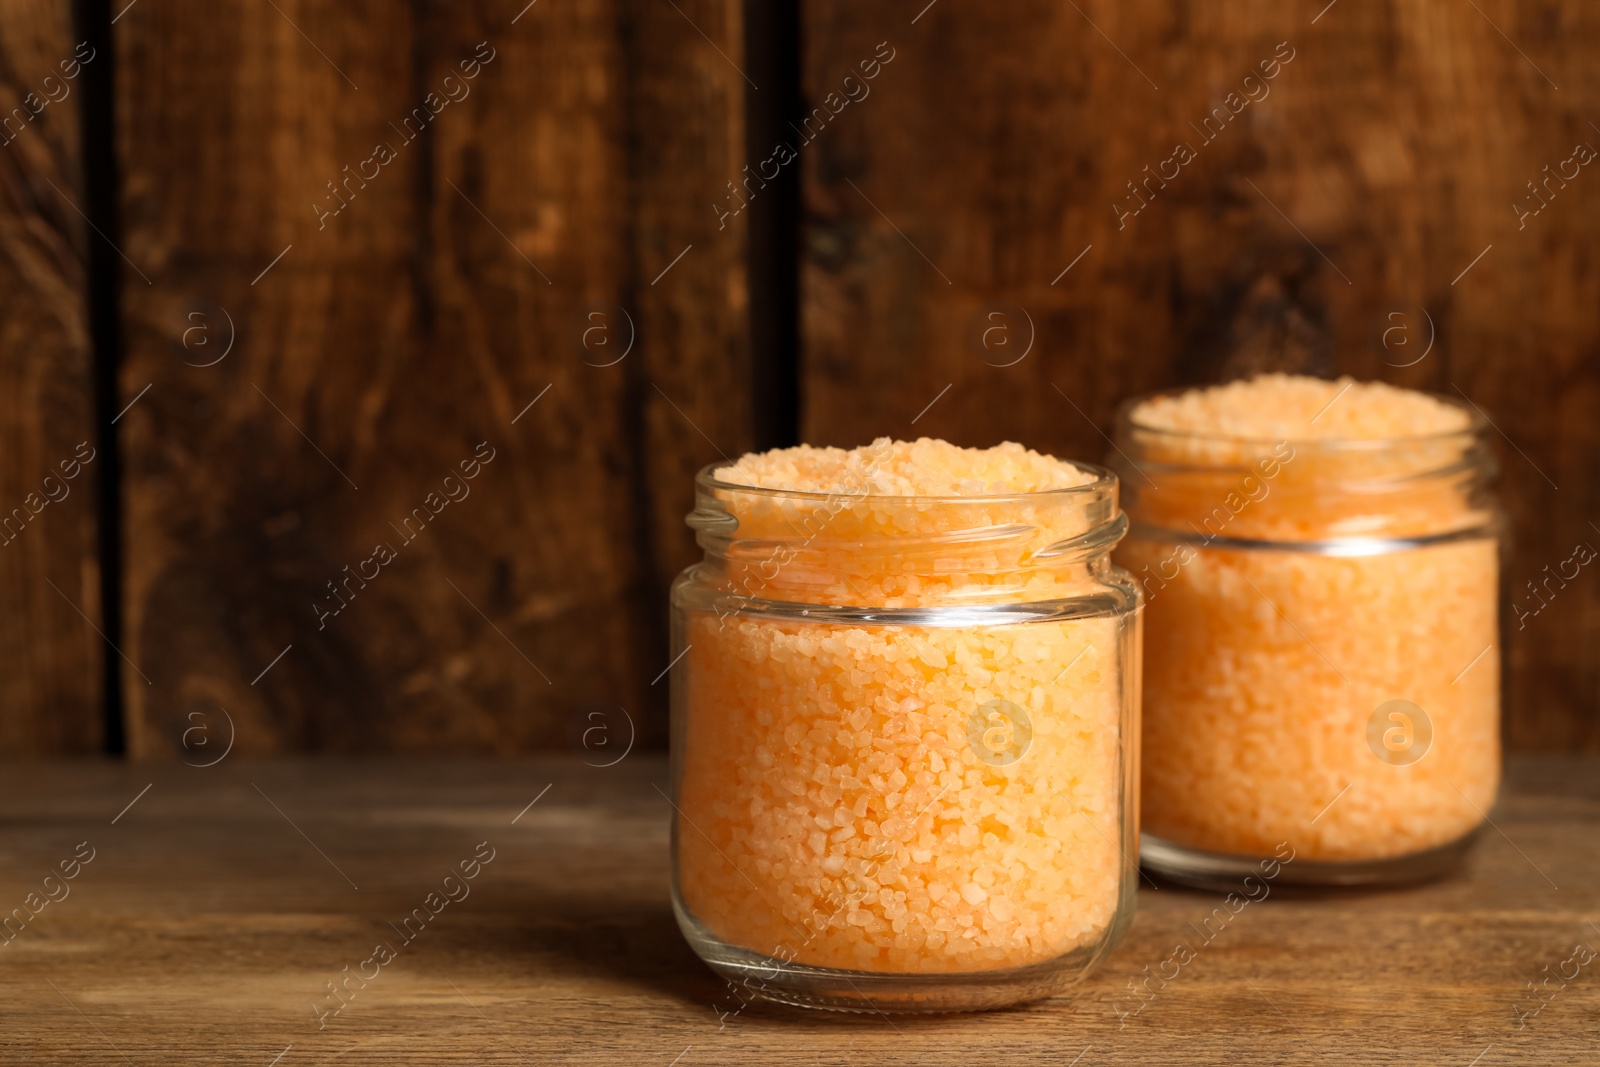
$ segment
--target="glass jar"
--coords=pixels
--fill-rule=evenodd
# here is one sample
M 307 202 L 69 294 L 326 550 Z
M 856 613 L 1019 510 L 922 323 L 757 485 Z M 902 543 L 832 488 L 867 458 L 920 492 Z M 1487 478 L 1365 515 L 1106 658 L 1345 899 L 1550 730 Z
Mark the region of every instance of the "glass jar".
M 1412 880 L 1443 872 L 1461 854 L 1495 802 L 1500 776 L 1499 584 L 1506 520 L 1488 489 L 1496 472 L 1481 415 L 1446 398 L 1434 398 L 1466 414 L 1463 430 L 1381 440 L 1256 440 L 1140 426 L 1130 403 L 1119 418 L 1115 466 L 1123 476 L 1132 529 L 1117 559 L 1134 574 L 1146 599 L 1150 670 L 1145 679 L 1142 857 L 1146 866 L 1176 881 L 1215 887 L 1258 871 L 1264 859 L 1292 854 L 1276 879 L 1285 884 L 1361 884 Z
M 688 519 L 706 556 L 680 576 L 672 589 L 672 704 L 673 901 L 680 928 L 697 953 L 729 983 L 718 1012 L 734 1012 L 754 998 L 840 1010 L 930 1012 L 989 1008 L 1049 995 L 1081 978 L 1118 940 L 1132 917 L 1136 877 L 1140 617 L 1137 589 L 1108 556 L 1126 529 L 1113 473 L 1080 465 L 1093 482 L 1069 489 L 991 497 L 903 497 L 770 490 L 719 482 L 709 467 L 697 477 L 697 507 Z

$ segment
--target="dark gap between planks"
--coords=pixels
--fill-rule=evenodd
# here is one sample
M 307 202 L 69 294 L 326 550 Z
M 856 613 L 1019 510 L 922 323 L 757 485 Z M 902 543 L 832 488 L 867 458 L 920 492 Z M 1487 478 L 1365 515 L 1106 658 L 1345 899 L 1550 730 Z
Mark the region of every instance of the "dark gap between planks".
M 108 241 L 91 232 L 87 234 L 87 309 L 91 348 L 93 411 L 99 456 L 96 506 L 102 625 L 107 644 L 102 655 L 104 727 L 104 751 L 122 756 L 126 749 L 121 661 L 111 650 L 122 645 L 122 538 L 121 461 L 113 419 L 119 409 L 117 378 L 122 356 L 119 297 L 120 263 L 116 250 Z M 85 213 L 110 240 L 121 244 L 122 236 L 117 208 L 114 94 L 116 55 L 112 45 L 111 0 L 73 0 L 72 17 L 76 39 L 89 43 L 100 61 L 82 67 L 79 104 Z

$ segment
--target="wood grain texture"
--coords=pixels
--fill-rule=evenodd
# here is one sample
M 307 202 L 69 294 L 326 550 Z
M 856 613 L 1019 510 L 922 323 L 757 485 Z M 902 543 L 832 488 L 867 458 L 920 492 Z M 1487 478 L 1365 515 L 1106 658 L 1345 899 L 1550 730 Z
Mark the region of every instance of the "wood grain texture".
M 630 7 L 628 80 L 631 142 L 640 146 L 631 159 L 638 198 L 633 231 L 633 281 L 639 328 L 636 363 L 629 369 L 640 402 L 634 410 L 645 520 L 639 549 L 655 577 L 643 610 L 656 630 L 658 658 L 643 662 L 652 680 L 666 665 L 666 583 L 702 555 L 683 519 L 694 506 L 693 476 L 703 466 L 750 450 L 754 436 L 748 290 L 748 215 L 721 219 L 716 208 L 727 205 L 727 182 L 739 180 L 744 162 L 745 94 L 753 86 L 743 68 L 741 0 L 704 0 L 666 5 L 645 1 Z M 656 716 L 648 738 L 657 745 L 666 744 L 665 717 Z
M 1471 399 L 1504 431 L 1502 489 L 1518 532 L 1510 582 L 1536 608 L 1523 583 L 1568 559 L 1578 541 L 1600 545 L 1600 429 L 1589 415 L 1600 396 L 1600 267 L 1592 252 L 1600 233 L 1600 182 L 1586 166 L 1520 228 L 1513 200 L 1537 205 L 1526 185 L 1571 156 L 1579 141 L 1599 148 L 1600 77 L 1580 45 L 1600 32 L 1595 9 L 1505 0 L 1465 5 L 1325 4 L 1022 3 L 998 13 L 921 0 L 871 7 L 818 0 L 804 5 L 807 102 L 818 107 L 884 41 L 896 53 L 861 101 L 848 104 L 802 152 L 808 230 L 803 271 L 802 437 L 815 444 L 856 445 L 881 434 L 938 436 L 974 446 L 1011 438 L 1059 454 L 1101 460 L 1116 405 L 1140 393 L 1271 369 L 1359 376 Z M 1515 747 L 1600 749 L 1600 660 L 1594 654 L 1600 579 L 1583 573 L 1510 640 L 1509 742 Z
M 1600 777 L 1593 757 L 1515 761 L 1497 817 L 1459 873 L 1429 886 L 1379 892 L 1270 895 L 1240 912 L 1166 984 L 1153 981 L 1141 1012 L 1128 986 L 1146 981 L 1220 904 L 1221 895 L 1143 885 L 1132 931 L 1087 981 L 1069 994 L 1005 1013 L 921 1018 L 811 1013 L 754 1004 L 722 1020 L 738 1003 L 678 935 L 668 903 L 668 805 L 650 783 L 666 784 L 665 762 L 638 755 L 601 770 L 560 758 L 513 762 L 247 762 L 232 757 L 211 768 L 52 763 L 6 767 L 0 778 L 1 905 L 9 914 L 84 842 L 94 858 L 1 947 L 8 1012 L 0 1053 L 6 1063 L 259 1063 L 400 1063 L 740 1064 L 785 1061 L 832 1064 L 1419 1064 L 1588 1062 L 1600 1037 L 1600 962 L 1551 982 L 1537 1015 L 1526 989 L 1562 967 L 1578 944 L 1600 949 Z M 446 905 L 408 945 L 393 930 L 482 842 L 494 853 L 459 901 Z M 370 957 L 377 942 L 397 943 L 396 957 L 319 1028 L 318 1010 L 334 1007 L 326 987 Z
M 686 535 L 651 494 L 657 481 L 687 488 L 694 458 L 641 415 L 653 406 L 647 362 L 680 358 L 673 375 L 739 379 L 739 307 L 705 298 L 737 288 L 738 246 L 702 247 L 710 213 L 667 190 L 721 184 L 743 84 L 689 24 L 663 38 L 639 30 L 659 14 L 623 4 L 530 5 L 486 1 L 462 5 L 256 3 L 225 11 L 190 2 L 133 11 L 118 25 L 127 251 L 156 282 L 127 305 L 124 392 L 155 385 L 128 418 L 128 646 L 153 685 L 129 684 L 130 750 L 141 757 L 176 753 L 191 715 L 231 714 L 243 750 L 513 751 L 565 743 L 572 717 L 595 700 L 624 706 L 642 737 L 664 735 L 651 679 L 665 662 L 664 568 Z M 192 320 L 220 338 L 230 317 L 237 343 L 223 361 L 182 341 Z M 689 119 L 669 125 L 638 101 L 641 90 L 684 103 Z M 720 5 L 690 4 L 709 32 L 739 37 Z M 700 247 L 645 293 L 682 238 Z M 733 424 L 749 418 L 739 394 L 719 399 Z M 610 366 L 630 317 L 636 351 Z M 492 453 L 469 483 L 458 467 Z M 396 557 L 371 576 L 378 544 Z
M 97 750 L 103 737 L 103 659 L 112 653 L 95 630 L 101 619 L 97 532 L 98 436 L 95 428 L 86 296 L 90 240 L 99 240 L 87 225 L 79 111 L 85 60 L 107 62 L 92 47 L 80 49 L 66 4 L 32 0 L 0 8 L 0 292 L 7 294 L 0 306 L 0 447 L 0 603 L 0 751 L 11 757 Z

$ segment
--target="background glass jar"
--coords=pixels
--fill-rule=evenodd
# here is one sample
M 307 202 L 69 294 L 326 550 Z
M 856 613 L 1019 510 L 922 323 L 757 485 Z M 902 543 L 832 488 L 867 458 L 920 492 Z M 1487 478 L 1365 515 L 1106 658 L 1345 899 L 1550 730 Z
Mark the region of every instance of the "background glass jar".
M 1134 574 L 1148 602 L 1142 857 L 1146 866 L 1176 880 L 1205 885 L 1236 882 L 1285 845 L 1294 857 L 1277 876 L 1281 883 L 1356 884 L 1421 878 L 1449 868 L 1495 803 L 1500 774 L 1499 577 L 1506 521 L 1488 490 L 1495 471 L 1481 416 L 1445 399 L 1469 417 L 1461 431 L 1385 440 L 1250 440 L 1141 427 L 1128 404 L 1118 424 L 1117 457 L 1133 527 L 1117 559 Z
M 1108 553 L 1127 528 L 1111 472 L 1085 467 L 1095 480 L 1081 487 L 1002 497 L 926 498 L 774 491 L 720 483 L 708 467 L 697 479 L 697 509 L 688 517 L 706 557 L 679 577 L 672 592 L 674 654 L 685 658 L 672 673 L 673 901 L 681 930 L 700 956 L 730 982 L 729 1005 L 755 998 L 846 1010 L 948 1011 L 992 1007 L 1050 994 L 1079 979 L 1120 937 L 1131 917 L 1136 883 L 1139 669 L 1139 596 L 1129 577 L 1111 565 Z

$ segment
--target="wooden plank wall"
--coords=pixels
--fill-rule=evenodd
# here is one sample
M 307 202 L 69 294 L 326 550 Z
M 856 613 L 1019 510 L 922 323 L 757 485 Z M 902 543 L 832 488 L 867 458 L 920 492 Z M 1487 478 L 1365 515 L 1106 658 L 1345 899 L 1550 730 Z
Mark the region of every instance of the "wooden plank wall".
M 104 645 L 95 628 L 103 626 L 97 532 L 99 471 L 105 466 L 96 426 L 87 297 L 91 240 L 97 240 L 83 214 L 86 203 L 79 111 L 91 68 L 110 59 L 75 35 L 68 6 L 51 0 L 21 0 L 0 7 L 0 291 L 6 295 L 0 306 L 0 449 L 0 597 L 0 756 L 15 758 L 50 753 L 96 751 L 103 744 Z
M 130 753 L 171 758 L 192 725 L 232 732 L 238 751 L 511 751 L 568 744 L 575 720 L 601 703 L 626 708 L 642 745 L 664 742 L 665 584 L 695 553 L 682 521 L 695 468 L 761 441 L 853 445 L 886 433 L 985 444 L 1008 438 L 1062 454 L 1101 459 L 1113 410 L 1129 395 L 1271 368 L 1355 375 L 1469 397 L 1496 420 L 1517 540 L 1513 592 L 1584 540 L 1600 545 L 1599 182 L 1587 168 L 1534 201 L 1527 186 L 1600 137 L 1600 75 L 1583 50 L 1600 29 L 1591 7 L 1504 0 L 1462 5 L 1306 0 L 1209 5 L 1022 0 L 995 11 L 966 0 L 810 1 L 758 11 L 770 41 L 747 50 L 742 0 L 472 0 L 461 2 L 80 3 L 109 30 L 115 71 L 114 194 L 117 329 L 95 359 L 116 388 L 95 413 L 86 219 L 81 93 L 50 104 L 0 155 L 0 282 L 19 295 L 0 310 L 8 353 L 0 508 L 22 503 L 51 467 L 115 427 L 121 512 L 101 523 L 94 462 L 1 553 L 0 750 L 21 754 L 101 748 L 108 658 L 119 676 Z M 1512 744 L 1600 750 L 1600 578 L 1584 573 L 1510 638 Z M 77 43 L 62 6 L 27 0 L 0 14 L 0 101 L 21 101 Z M 100 565 L 108 553 L 120 599 L 121 657 L 101 639 Z M 728 187 L 775 158 L 782 176 L 744 211 Z M 770 346 L 786 299 L 799 303 L 798 367 Z M 766 216 L 793 174 L 803 181 L 798 217 Z M 799 83 L 766 77 L 799 51 Z
M 808 235 L 803 270 L 803 437 L 817 444 L 855 444 L 879 434 L 925 434 L 977 445 L 1010 438 L 1060 454 L 1102 459 L 1115 407 L 1133 394 L 1271 369 L 1355 376 L 1467 397 L 1488 411 L 1502 433 L 1503 491 L 1517 530 L 1510 584 L 1536 607 L 1523 585 L 1585 541 L 1600 547 L 1600 313 L 1600 175 L 1584 172 L 1553 191 L 1540 215 L 1521 220 L 1511 205 L 1538 206 L 1526 185 L 1570 157 L 1579 142 L 1600 147 L 1600 73 L 1580 44 L 1600 39 L 1600 14 L 1592 6 L 1499 0 L 1470 4 L 1271 2 L 1204 4 L 1027 1 L 981 16 L 968 4 L 917 0 L 870 6 L 813 0 L 804 5 L 807 101 L 855 91 L 843 81 L 883 48 L 895 57 L 803 150 Z M 1600 748 L 1600 576 L 1583 575 L 1510 637 L 1510 743 L 1522 748 Z M 1136 198 L 1129 187 L 1161 169 L 1178 176 Z M 1202 120 L 1217 106 L 1239 111 L 1207 136 Z M 1183 144 L 1194 158 L 1166 164 Z
M 708 209 L 739 154 L 744 80 L 716 50 L 737 52 L 739 7 L 710 1 L 660 5 L 477 2 L 453 5 L 253 3 L 225 11 L 203 0 L 176 0 L 131 11 L 119 28 L 126 251 L 155 284 L 128 290 L 123 395 L 152 387 L 127 418 L 127 625 L 130 750 L 139 757 L 174 752 L 186 727 L 226 708 L 243 750 L 506 751 L 562 744 L 571 715 L 596 700 L 627 708 L 646 742 L 664 737 L 648 682 L 666 663 L 665 571 L 683 562 L 692 470 L 717 455 L 700 431 L 732 452 L 748 442 L 742 245 Z M 191 352 L 181 338 L 196 311 L 208 316 L 217 343 Z M 208 367 L 226 336 L 231 321 L 233 351 Z

